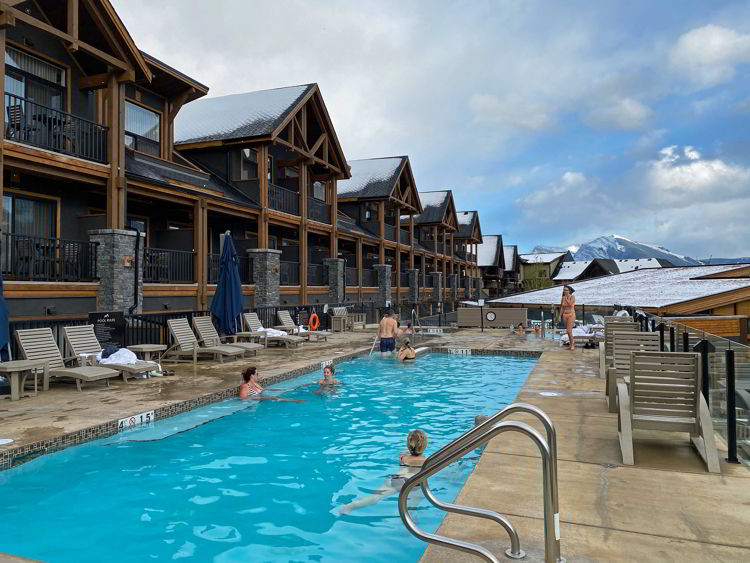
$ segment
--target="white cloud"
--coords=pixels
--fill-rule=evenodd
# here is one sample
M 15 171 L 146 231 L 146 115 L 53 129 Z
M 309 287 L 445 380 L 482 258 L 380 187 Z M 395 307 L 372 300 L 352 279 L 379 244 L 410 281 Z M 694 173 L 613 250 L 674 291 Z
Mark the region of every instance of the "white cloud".
M 641 136 L 634 144 L 634 149 L 639 152 L 647 151 L 651 151 L 662 142 L 668 131 L 664 127 L 659 129 L 655 129 L 648 132 Z
M 595 127 L 604 128 L 612 128 L 626 130 L 637 130 L 645 128 L 653 115 L 652 109 L 635 99 L 626 97 L 607 101 L 602 105 L 596 107 L 590 111 L 587 117 L 587 121 Z
M 551 128 L 555 121 L 554 108 L 531 102 L 516 96 L 506 96 L 502 98 L 491 94 L 474 94 L 469 100 L 469 107 L 473 112 L 475 122 L 487 122 L 491 124 L 507 125 L 514 128 L 530 130 L 541 130 Z
M 730 28 L 710 24 L 692 30 L 680 36 L 670 53 L 670 63 L 673 68 L 684 75 L 698 87 L 708 88 L 728 81 L 735 77 L 737 65 L 750 62 L 750 34 L 742 34 Z

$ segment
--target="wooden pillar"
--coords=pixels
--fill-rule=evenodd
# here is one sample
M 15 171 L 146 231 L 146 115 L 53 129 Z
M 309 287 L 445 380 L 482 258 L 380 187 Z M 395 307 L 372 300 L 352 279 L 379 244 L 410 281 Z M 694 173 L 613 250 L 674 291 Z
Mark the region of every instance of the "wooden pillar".
M 414 217 L 412 212 L 409 217 L 409 269 L 414 269 Z
M 329 188 L 328 201 L 331 206 L 331 221 L 333 229 L 331 237 L 330 250 L 330 258 L 338 258 L 337 213 L 337 179 L 333 178 L 328 184 Z
M 378 211 L 379 231 L 380 235 L 379 246 L 379 264 L 385 264 L 385 247 L 384 243 L 385 237 L 385 201 L 378 202 Z
M 265 145 L 257 148 L 257 159 L 259 186 L 260 214 L 258 220 L 258 248 L 263 249 L 268 249 L 269 240 L 268 233 L 268 219 L 267 210 L 269 206 L 268 189 L 268 146 Z
M 106 109 L 107 113 L 107 125 L 109 129 L 108 148 L 110 167 L 110 173 L 107 185 L 107 228 L 122 229 L 125 225 L 125 188 L 124 165 L 124 110 L 123 85 L 119 83 L 114 72 L 110 72 L 108 80 Z
M 193 243 L 195 255 L 195 277 L 197 285 L 196 307 L 200 310 L 204 310 L 208 307 L 207 298 L 207 279 L 208 237 L 207 214 L 207 204 L 205 199 L 199 199 L 194 203 L 193 214 Z
M 0 217 L 2 217 L 4 212 L 3 205 L 4 181 L 4 151 L 2 143 L 0 141 Z M 6 31 L 5 27 L 0 27 L 0 55 L 2 55 L 2 60 L 5 61 L 6 37 Z M 6 111 L 3 106 L 3 110 L 0 114 L 0 132 L 3 132 L 3 137 L 4 139 L 5 125 L 5 119 Z M 0 77 L 0 91 L 4 92 L 4 79 L 5 73 L 4 71 Z M 2 221 L 0 221 L 0 234 L 2 234 Z
M 357 237 L 356 244 L 356 263 L 358 275 L 358 290 L 359 300 L 362 301 L 362 269 L 363 271 L 362 262 L 362 239 Z
M 307 164 L 302 164 L 300 168 L 299 183 L 299 189 L 301 222 L 299 230 L 300 244 L 300 304 L 307 304 L 307 295 L 308 279 L 307 281 L 309 259 L 308 250 L 307 215 L 308 201 L 307 196 L 309 172 Z

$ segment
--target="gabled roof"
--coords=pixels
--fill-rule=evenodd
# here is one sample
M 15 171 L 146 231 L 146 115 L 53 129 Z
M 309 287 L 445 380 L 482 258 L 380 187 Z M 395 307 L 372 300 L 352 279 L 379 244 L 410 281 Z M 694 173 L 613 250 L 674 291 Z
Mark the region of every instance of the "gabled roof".
M 504 263 L 504 268 L 507 270 L 511 270 L 515 271 L 518 264 L 518 258 L 517 245 L 503 245 Z
M 561 253 L 549 253 L 527 254 L 520 254 L 519 259 L 524 263 L 532 264 L 533 263 L 550 263 L 569 255 L 568 251 Z
M 302 85 L 201 99 L 185 106 L 175 120 L 175 145 L 212 141 L 231 141 L 272 135 L 297 106 L 316 86 L 315 84 Z
M 373 239 L 379 239 L 378 235 L 370 231 L 357 223 L 357 221 L 339 210 L 337 217 L 337 227 L 340 232 L 356 236 L 364 236 Z
M 258 204 L 237 189 L 221 181 L 218 177 L 198 169 L 190 168 L 126 149 L 125 158 L 126 178 L 133 180 L 138 180 L 186 191 L 192 188 L 197 191 L 210 190 L 216 193 L 216 197 L 223 198 L 254 208 L 259 208 Z
M 502 235 L 488 235 L 483 238 L 483 242 L 477 245 L 477 265 L 480 267 L 503 267 L 504 259 L 503 252 Z
M 414 221 L 415 225 L 439 225 L 441 224 L 449 229 L 458 230 L 458 224 L 451 190 L 419 192 L 419 196 L 423 209 L 422 213 L 414 216 Z M 402 223 L 408 223 L 408 219 L 402 219 Z
M 459 211 L 456 213 L 458 225 L 458 231 L 453 235 L 455 239 L 471 239 L 478 242 L 482 241 L 481 227 L 479 223 L 479 212 L 475 211 Z
M 364 199 L 392 199 L 403 204 L 412 210 L 420 213 L 422 209 L 416 188 L 408 156 L 388 157 L 356 160 L 348 162 L 351 178 L 337 181 L 337 198 L 341 201 Z
M 623 305 L 652 309 L 667 308 L 676 312 L 698 312 L 747 298 L 746 292 L 750 292 L 750 277 L 726 278 L 705 278 L 714 275 L 731 275 L 733 270 L 741 271 L 746 267 L 741 265 L 724 265 L 720 266 L 701 266 L 643 269 L 573 283 L 577 305 L 608 307 Z M 555 287 L 517 294 L 492 301 L 499 303 L 531 305 L 560 305 L 562 287 Z M 711 297 L 710 305 L 697 301 Z
M 632 259 L 615 259 L 614 261 L 618 268 L 619 273 L 640 269 L 658 268 L 667 267 L 674 267 L 674 264 L 665 259 L 657 258 L 636 258 Z
M 206 95 L 209 91 L 209 87 L 199 82 L 153 56 L 143 51 L 140 51 L 152 71 L 153 75 L 150 88 L 168 97 L 173 97 L 184 92 L 184 99 L 185 103 L 189 102 Z

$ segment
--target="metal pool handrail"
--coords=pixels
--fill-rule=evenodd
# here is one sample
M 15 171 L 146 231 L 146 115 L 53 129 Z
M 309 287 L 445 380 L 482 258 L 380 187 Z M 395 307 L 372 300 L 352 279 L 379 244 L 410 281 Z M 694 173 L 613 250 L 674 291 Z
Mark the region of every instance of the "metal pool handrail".
M 444 448 L 445 453 L 441 457 L 405 481 L 399 496 L 399 510 L 402 521 L 410 533 L 427 542 L 477 555 L 490 563 L 500 563 L 499 559 L 484 547 L 464 541 L 426 532 L 417 527 L 408 511 L 408 497 L 412 489 L 451 463 L 459 459 L 472 450 L 486 443 L 495 436 L 508 431 L 520 432 L 530 438 L 537 446 L 542 457 L 542 464 L 544 496 L 545 550 L 545 563 L 559 563 L 565 561 L 560 556 L 559 513 L 554 512 L 557 501 L 552 482 L 557 478 L 553 473 L 553 467 L 551 451 L 545 439 L 533 428 L 527 424 L 516 421 L 504 421 L 495 424 L 489 429 L 471 439 L 463 440 L 459 448 L 449 444 L 450 449 Z M 516 558 L 522 556 L 518 547 Z
M 554 512 L 559 513 L 559 504 L 557 481 L 557 464 L 556 431 L 553 423 L 547 414 L 535 405 L 520 402 L 509 405 L 496 413 L 483 422 L 441 448 L 426 459 L 422 467 L 429 467 L 439 463 L 453 451 L 473 438 L 486 432 L 494 424 L 515 413 L 526 413 L 536 417 L 544 426 L 552 460 L 553 485 Z M 435 506 L 446 511 L 459 513 L 497 520 L 492 514 L 504 519 L 501 515 L 493 512 L 443 502 L 436 498 L 429 488 L 427 478 L 421 484 L 421 488 L 429 501 Z M 512 541 L 514 532 L 507 528 L 504 523 L 497 521 L 507 529 Z

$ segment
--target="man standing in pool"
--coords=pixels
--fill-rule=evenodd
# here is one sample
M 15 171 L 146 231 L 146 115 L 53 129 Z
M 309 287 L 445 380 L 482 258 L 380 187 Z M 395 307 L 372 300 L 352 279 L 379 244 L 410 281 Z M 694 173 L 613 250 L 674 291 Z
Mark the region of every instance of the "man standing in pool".
M 396 320 L 393 318 L 391 309 L 386 309 L 383 317 L 379 324 L 377 336 L 380 340 L 380 347 L 381 357 L 385 357 L 387 354 L 395 351 L 395 338 L 398 332 L 398 328 Z

